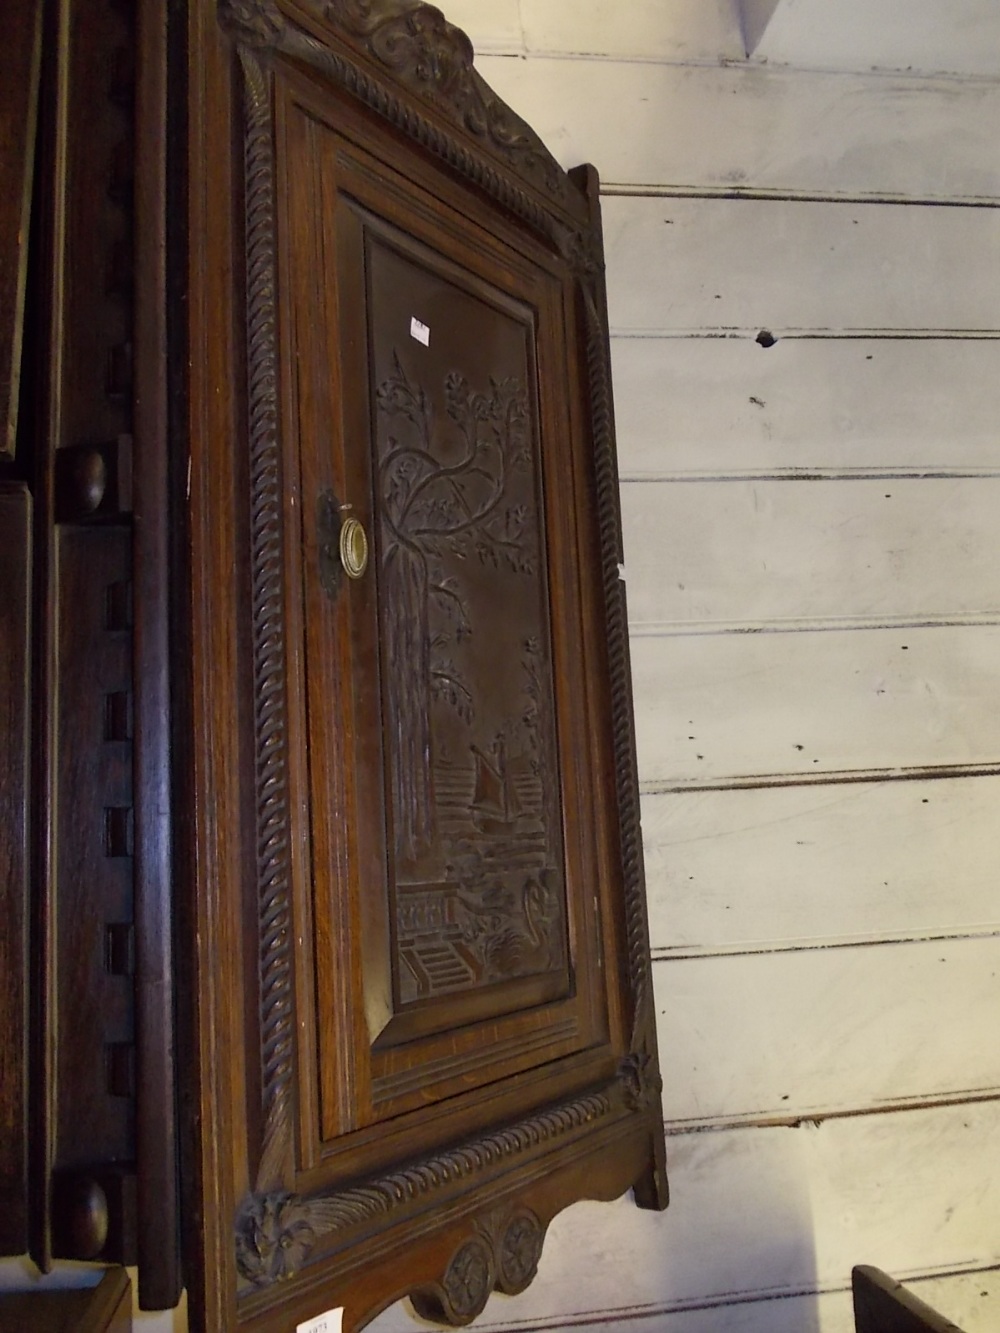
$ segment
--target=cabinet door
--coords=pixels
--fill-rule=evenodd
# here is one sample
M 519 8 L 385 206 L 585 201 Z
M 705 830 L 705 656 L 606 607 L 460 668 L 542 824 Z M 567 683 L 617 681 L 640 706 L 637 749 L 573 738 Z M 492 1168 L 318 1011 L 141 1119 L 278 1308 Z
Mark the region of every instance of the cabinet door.
M 634 1184 L 647 1205 L 664 1201 L 662 1138 L 639 842 L 595 191 L 564 175 L 534 136 L 477 78 L 466 39 L 429 6 L 343 4 L 227 9 L 232 47 L 209 20 L 199 29 L 207 135 L 243 137 L 243 175 L 214 179 L 193 225 L 192 271 L 244 272 L 246 289 L 195 300 L 191 335 L 215 369 L 193 378 L 193 668 L 191 706 L 201 1144 L 205 1326 L 278 1329 L 337 1305 L 352 1329 L 407 1292 L 424 1314 L 456 1324 L 476 1316 L 494 1287 L 516 1293 L 533 1278 L 548 1220 L 575 1198 L 612 1198 Z M 220 331 L 245 309 L 246 340 L 227 348 Z M 237 61 L 244 103 L 222 99 Z M 246 200 L 245 224 L 234 226 L 228 193 Z M 218 383 L 237 386 L 221 404 Z

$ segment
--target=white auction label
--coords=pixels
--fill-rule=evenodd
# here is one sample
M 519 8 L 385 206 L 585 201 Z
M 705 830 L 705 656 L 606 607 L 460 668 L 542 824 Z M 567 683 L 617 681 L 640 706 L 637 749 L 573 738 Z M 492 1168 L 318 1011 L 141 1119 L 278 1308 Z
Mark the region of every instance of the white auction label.
M 410 333 L 413 338 L 422 343 L 425 347 L 429 346 L 430 336 L 430 328 L 415 317 L 411 317 Z
M 296 1333 L 342 1333 L 344 1308 L 336 1308 L 302 1323 L 297 1326 Z

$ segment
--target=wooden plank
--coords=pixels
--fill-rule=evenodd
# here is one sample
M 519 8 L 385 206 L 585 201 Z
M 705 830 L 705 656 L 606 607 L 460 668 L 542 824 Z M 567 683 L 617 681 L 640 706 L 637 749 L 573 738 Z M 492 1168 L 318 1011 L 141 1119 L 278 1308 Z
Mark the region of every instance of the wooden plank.
M 447 7 L 447 18 L 468 32 L 477 53 L 512 55 L 551 53 L 559 55 L 596 54 L 602 58 L 619 57 L 649 61 L 696 61 L 743 60 L 744 52 L 738 19 L 731 0 L 631 0 L 626 8 L 607 0 L 593 0 L 586 6 L 553 5 L 550 0 L 493 0 L 486 6 L 482 0 L 453 0 Z
M 905 469 L 926 470 L 1000 468 L 1000 340 L 817 340 L 783 339 L 766 351 L 748 336 L 740 339 L 619 338 L 611 342 L 621 476 L 686 473 L 707 474 L 771 473 L 783 469 Z
M 517 1305 L 511 1305 L 509 1321 L 493 1327 L 505 1330 L 558 1330 L 585 1329 L 587 1333 L 718 1333 L 721 1327 L 728 1333 L 855 1333 L 851 1296 L 847 1289 L 777 1298 L 714 1302 L 706 1308 L 667 1312 L 657 1307 L 640 1307 L 603 1318 L 604 1311 L 583 1312 L 555 1323 L 525 1325 L 516 1318 Z M 911 1279 L 908 1285 L 925 1300 L 950 1314 L 966 1333 L 996 1333 L 996 1312 L 1000 1307 L 1000 1276 L 995 1272 L 954 1274 L 942 1277 Z M 400 1306 L 369 1326 L 370 1333 L 413 1333 L 413 1319 Z
M 611 332 L 768 331 L 779 337 L 788 332 L 927 331 L 993 331 L 1000 323 L 1000 209 L 895 206 L 871 207 L 785 200 L 605 197 L 603 206 Z
M 582 1203 L 558 1216 L 549 1230 L 537 1280 L 515 1301 L 493 1300 L 475 1326 L 485 1331 L 571 1328 L 598 1315 L 609 1323 L 644 1314 L 633 1332 L 671 1327 L 661 1321 L 667 1314 L 717 1304 L 715 1320 L 693 1324 L 698 1333 L 725 1328 L 737 1302 L 845 1287 L 859 1256 L 871 1259 L 901 1278 L 994 1266 L 1000 1256 L 996 1172 L 990 1167 L 1000 1149 L 1000 1102 L 850 1118 L 792 1128 L 750 1129 L 676 1135 L 668 1140 L 674 1203 L 662 1216 L 639 1212 L 627 1197 L 612 1205 Z M 402 1333 L 413 1324 L 404 1306 L 396 1306 L 369 1325 L 371 1333 Z M 775 1326 L 749 1322 L 746 1330 L 772 1333 Z M 958 1314 L 939 1299 L 939 1308 L 956 1319 Z M 972 1295 L 963 1298 L 963 1308 L 976 1308 Z M 939 1288 L 917 1289 L 928 1300 Z M 813 1333 L 815 1323 L 794 1326 Z
M 632 652 L 640 781 L 649 786 L 724 782 L 735 776 L 758 775 L 764 780 L 794 776 L 840 775 L 859 770 L 996 763 L 1000 750 L 1000 711 L 995 708 L 996 665 L 1000 657 L 1000 628 L 963 626 L 959 628 L 836 631 L 813 633 L 634 638 Z
M 30 559 L 31 501 L 25 487 L 0 485 L 0 922 L 0 1124 L 0 1253 L 20 1253 L 28 1248 L 28 1094 L 29 900 L 28 863 L 30 703 Z
M 738 1303 L 721 1301 L 702 1308 L 667 1313 L 657 1308 L 640 1308 L 603 1319 L 600 1312 L 586 1312 L 556 1324 L 531 1324 L 530 1329 L 585 1329 L 587 1333 L 719 1333 L 721 1327 L 728 1333 L 855 1333 L 851 1296 L 846 1289 L 771 1299 L 750 1300 Z M 958 1274 L 912 1280 L 907 1285 L 938 1309 L 946 1310 L 966 1333 L 996 1333 L 997 1311 L 1000 1307 L 1000 1276 L 995 1272 Z M 526 1327 L 515 1319 L 512 1305 L 510 1322 L 496 1327 L 513 1330 Z M 389 1333 L 390 1320 L 368 1327 Z
M 973 1095 L 1000 1090 L 1000 1049 L 986 1035 L 1000 1028 L 1000 988 L 996 981 L 998 937 L 992 937 L 662 961 L 653 966 L 660 1049 L 665 1053 L 664 1114 L 669 1124 L 690 1125 L 782 1117 L 809 1117 L 889 1107 L 899 1103 Z
M 694 625 L 719 621 L 753 625 L 766 622 L 1000 615 L 1000 569 L 993 557 L 1000 478 L 951 479 L 679 482 L 629 484 L 621 488 L 630 619 L 634 627 L 671 621 Z
M 15 446 L 31 194 L 34 160 L 34 145 L 43 6 L 32 0 L 6 0 L 4 32 L 5 36 L 4 77 L 0 85 L 0 459 L 13 456 Z
M 949 0 L 946 11 L 931 5 L 912 6 L 903 25 L 891 8 L 871 4 L 869 0 L 840 0 L 834 12 L 825 0 L 800 0 L 795 4 L 779 4 L 756 50 L 757 57 L 771 61 L 847 69 L 875 67 L 956 73 L 965 77 L 976 75 L 996 79 L 1000 73 L 1000 14 L 992 0 Z
M 991 929 L 998 921 L 996 886 L 1000 881 L 1000 840 L 996 836 L 996 813 L 1000 806 L 1000 777 L 649 795 L 643 798 L 642 817 L 651 940 L 657 953 L 790 947 L 825 941 L 862 941 Z
M 477 54 L 476 65 L 480 67 L 482 55 L 488 52 L 503 52 L 507 54 L 519 54 L 525 50 L 519 0 L 493 0 L 487 5 L 481 0 L 449 0 L 445 10 L 448 21 L 462 29 L 470 38 Z
M 624 6 L 614 0 L 590 0 L 587 5 L 552 4 L 552 0 L 520 0 L 526 46 L 529 52 L 589 54 L 645 60 L 698 61 L 742 60 L 745 54 L 737 14 L 730 0 L 632 0 Z
M 1000 84 L 774 69 L 752 64 L 698 67 L 617 60 L 516 59 L 485 55 L 476 64 L 493 88 L 530 123 L 566 167 L 588 159 L 599 168 L 605 188 L 626 185 L 656 189 L 681 187 L 728 191 L 753 189 L 826 195 L 896 196 L 921 199 L 998 198 L 994 126 L 1000 118 Z

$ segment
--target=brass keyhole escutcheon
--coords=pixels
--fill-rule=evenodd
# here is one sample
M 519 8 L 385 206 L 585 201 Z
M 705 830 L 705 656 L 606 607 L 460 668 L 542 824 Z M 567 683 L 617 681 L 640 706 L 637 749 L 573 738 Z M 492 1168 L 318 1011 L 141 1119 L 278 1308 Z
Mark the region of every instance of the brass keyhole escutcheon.
M 339 543 L 341 563 L 347 576 L 352 579 L 360 579 L 366 571 L 368 560 L 368 540 L 362 523 L 354 517 L 346 517 L 342 523 Z

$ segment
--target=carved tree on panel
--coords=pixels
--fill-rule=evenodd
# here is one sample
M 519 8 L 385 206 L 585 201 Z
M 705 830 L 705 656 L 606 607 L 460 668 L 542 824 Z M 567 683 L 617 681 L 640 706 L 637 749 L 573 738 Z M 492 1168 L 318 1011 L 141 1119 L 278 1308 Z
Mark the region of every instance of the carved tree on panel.
M 519 574 L 534 574 L 537 563 L 536 541 L 527 505 L 504 503 L 509 474 L 528 468 L 528 394 L 516 378 L 490 379 L 488 393 L 479 393 L 455 370 L 444 377 L 444 399 L 451 429 L 439 427 L 429 393 L 408 376 L 397 352 L 393 355 L 393 373 L 377 387 L 378 412 L 389 423 L 408 423 L 404 440 L 388 433 L 379 466 L 384 542 L 382 561 L 389 679 L 393 682 L 389 707 L 392 746 L 396 755 L 393 774 L 397 853 L 412 860 L 434 835 L 434 800 L 430 709 L 437 700 L 471 723 L 476 701 L 449 649 L 473 633 L 460 583 L 446 572 L 444 563 L 472 559 Z

